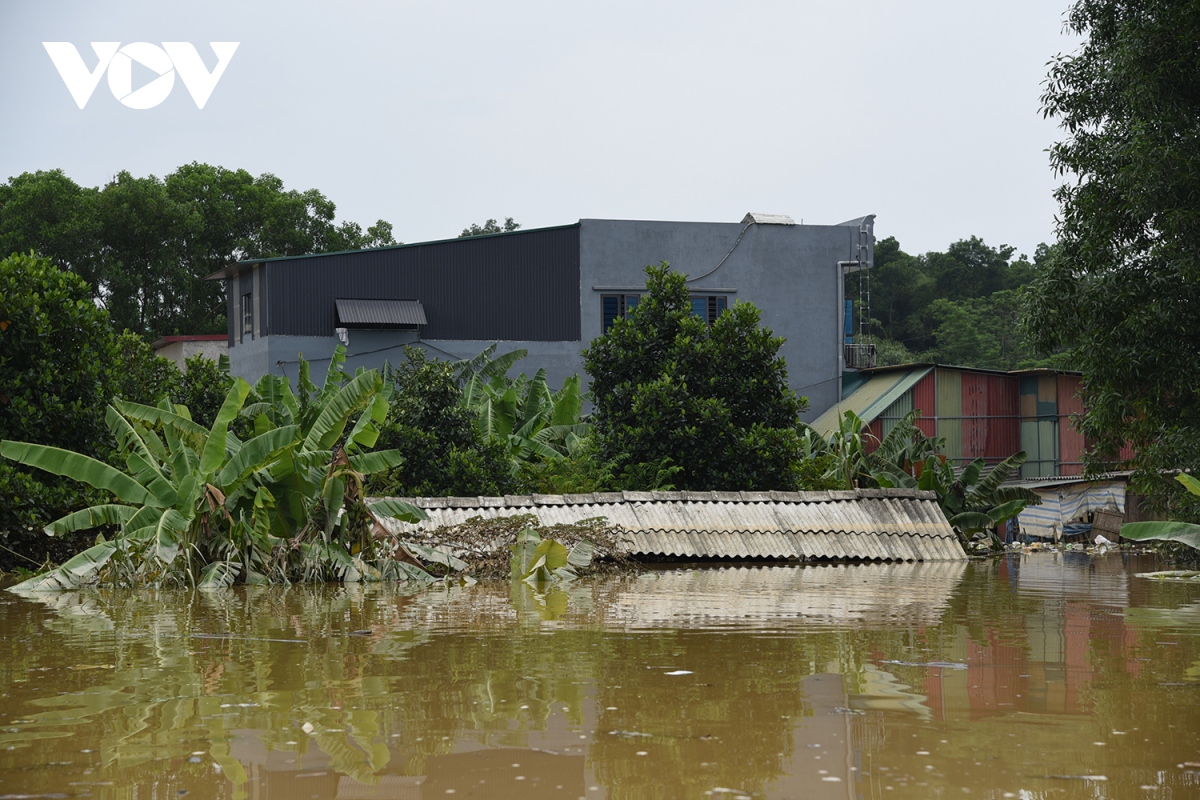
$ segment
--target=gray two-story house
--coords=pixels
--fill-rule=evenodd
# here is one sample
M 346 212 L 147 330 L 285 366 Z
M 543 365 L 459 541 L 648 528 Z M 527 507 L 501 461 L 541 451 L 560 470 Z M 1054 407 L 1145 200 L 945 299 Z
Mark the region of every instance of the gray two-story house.
M 792 388 L 810 400 L 809 420 L 839 400 L 844 369 L 872 365 L 870 354 L 851 341 L 850 311 L 843 295 L 843 275 L 870 267 L 873 254 L 873 215 L 835 225 L 797 224 L 782 215 L 749 214 L 739 223 L 712 223 L 584 219 L 570 225 L 356 251 L 240 261 L 209 277 L 226 281 L 231 370 L 251 381 L 268 372 L 294 376 L 300 354 L 311 363 L 315 379 L 319 379 L 337 342 L 347 344 L 347 368 L 375 367 L 402 359 L 404 344 L 421 346 L 438 358 L 470 358 L 495 342 L 499 353 L 525 347 L 530 355 L 519 367 L 528 372 L 544 366 L 552 386 L 573 374 L 584 374 L 582 351 L 616 319 L 634 308 L 645 289 L 644 266 L 666 261 L 687 275 L 695 313 L 710 321 L 734 302 L 751 301 L 762 311 L 762 323 L 786 340 L 782 348 Z

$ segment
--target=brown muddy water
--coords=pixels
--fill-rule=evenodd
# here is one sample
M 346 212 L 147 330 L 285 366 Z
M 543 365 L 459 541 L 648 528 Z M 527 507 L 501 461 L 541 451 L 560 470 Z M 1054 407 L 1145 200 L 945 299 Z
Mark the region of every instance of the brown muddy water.
M 141 592 L 76 593 L 35 600 L 0 594 L 4 654 L 0 672 L 0 797 L 363 799 L 473 797 L 502 798 L 1200 798 L 1200 587 L 1134 577 L 1159 565 L 1120 554 L 1033 553 L 985 563 L 661 570 L 641 577 L 594 579 L 538 596 L 524 586 L 488 585 L 419 591 L 382 587 L 248 589 L 200 595 Z

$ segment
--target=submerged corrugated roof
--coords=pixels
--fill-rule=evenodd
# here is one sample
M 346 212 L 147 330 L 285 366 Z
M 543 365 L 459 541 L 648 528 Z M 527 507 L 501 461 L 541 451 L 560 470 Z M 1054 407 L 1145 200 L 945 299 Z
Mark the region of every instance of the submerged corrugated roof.
M 398 533 L 458 524 L 475 517 L 492 518 L 533 513 L 543 526 L 573 523 L 602 516 L 611 525 L 625 531 L 628 551 L 635 555 L 699 558 L 784 559 L 844 559 L 897 561 L 958 561 L 966 557 L 937 503 L 935 493 L 903 489 L 863 489 L 851 491 L 809 492 L 632 492 L 562 495 L 408 499 L 428 513 L 430 519 L 416 526 L 388 521 Z
M 335 298 L 337 322 L 343 326 L 356 327 L 423 326 L 427 324 L 424 308 L 418 300 L 352 299 Z

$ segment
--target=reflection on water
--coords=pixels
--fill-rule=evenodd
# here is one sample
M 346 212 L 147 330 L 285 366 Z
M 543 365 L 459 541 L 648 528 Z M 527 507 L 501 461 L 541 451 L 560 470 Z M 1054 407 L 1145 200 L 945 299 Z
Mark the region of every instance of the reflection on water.
M 61 595 L 39 600 L 0 596 L 4 657 L 0 665 L 0 796 L 251 798 L 614 797 L 924 798 L 934 796 L 1111 798 L 1200 796 L 1200 703 L 1200 587 L 1133 578 L 1156 565 L 1121 558 L 1039 553 L 989 563 L 679 570 L 584 582 L 537 596 L 525 586 L 487 585 L 416 592 L 393 587 L 265 588 L 195 595 L 113 592 Z

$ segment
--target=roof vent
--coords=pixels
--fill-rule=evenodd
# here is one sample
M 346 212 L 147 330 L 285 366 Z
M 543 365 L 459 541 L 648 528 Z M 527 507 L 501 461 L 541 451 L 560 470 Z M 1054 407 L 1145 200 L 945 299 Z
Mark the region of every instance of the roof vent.
M 742 223 L 766 224 L 781 225 L 796 225 L 794 219 L 787 215 L 750 212 L 743 218 Z

